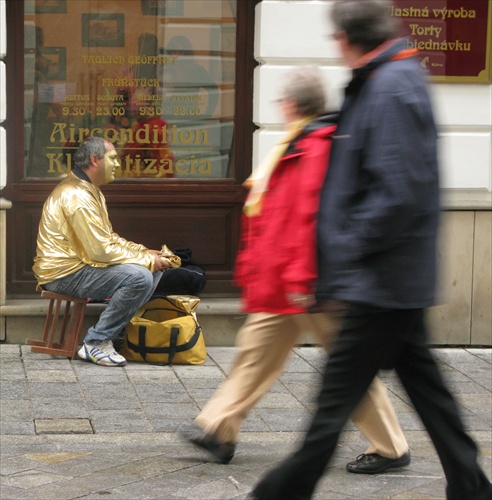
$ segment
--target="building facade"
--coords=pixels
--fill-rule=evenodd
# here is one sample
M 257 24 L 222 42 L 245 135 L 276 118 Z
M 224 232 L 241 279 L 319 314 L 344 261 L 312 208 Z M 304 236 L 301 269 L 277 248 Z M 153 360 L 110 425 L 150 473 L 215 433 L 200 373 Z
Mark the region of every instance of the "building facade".
M 90 134 L 102 135 L 115 143 L 123 163 L 118 181 L 104 189 L 115 230 L 127 238 L 150 245 L 190 246 L 195 259 L 206 268 L 209 280 L 204 294 L 213 297 L 232 297 L 238 294 L 231 283 L 239 232 L 239 217 L 244 192 L 241 184 L 283 132 L 275 103 L 280 76 L 294 66 L 313 64 L 322 68 L 332 108 L 338 108 L 349 73 L 337 54 L 328 17 L 332 0 L 98 0 L 0 0 L 0 188 L 0 307 L 12 300 L 36 295 L 31 269 L 41 205 L 52 188 L 71 168 L 71 154 L 79 139 Z M 430 311 L 434 343 L 454 345 L 492 345 L 491 321 L 492 157 L 491 1 L 448 2 L 437 0 L 435 9 L 424 11 L 416 1 L 396 1 L 392 15 L 400 17 L 409 34 L 409 46 L 420 48 L 423 67 L 428 67 L 440 134 L 443 215 L 440 242 L 441 282 L 441 304 Z M 8 340 L 8 317 L 1 315 L 1 340 Z M 465 30 L 458 40 L 457 28 Z

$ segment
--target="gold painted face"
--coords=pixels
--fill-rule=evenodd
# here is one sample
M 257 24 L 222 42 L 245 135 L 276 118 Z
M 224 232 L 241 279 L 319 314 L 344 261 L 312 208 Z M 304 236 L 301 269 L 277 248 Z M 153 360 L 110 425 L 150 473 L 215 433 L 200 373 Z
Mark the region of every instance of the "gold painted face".
M 103 184 L 107 184 L 113 182 L 115 179 L 115 175 L 116 169 L 120 167 L 120 164 L 118 159 L 118 155 L 115 149 L 113 148 L 107 151 L 103 158 L 104 162 L 104 180 Z

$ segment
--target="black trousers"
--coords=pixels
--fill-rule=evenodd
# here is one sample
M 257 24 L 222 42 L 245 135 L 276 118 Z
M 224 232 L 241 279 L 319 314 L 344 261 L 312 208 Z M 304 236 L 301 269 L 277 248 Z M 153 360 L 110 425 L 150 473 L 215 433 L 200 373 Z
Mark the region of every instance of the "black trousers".
M 260 500 L 299 500 L 310 499 L 316 486 L 334 452 L 341 432 L 346 422 L 366 391 L 379 369 L 394 368 L 429 434 L 440 458 L 447 481 L 446 495 L 449 500 L 492 500 L 492 486 L 477 462 L 477 446 L 465 432 L 456 402 L 445 385 L 427 344 L 423 310 L 388 310 L 353 304 L 348 309 L 339 338 L 326 365 L 322 389 L 318 397 L 318 408 L 300 449 L 264 477 L 252 492 L 254 498 Z

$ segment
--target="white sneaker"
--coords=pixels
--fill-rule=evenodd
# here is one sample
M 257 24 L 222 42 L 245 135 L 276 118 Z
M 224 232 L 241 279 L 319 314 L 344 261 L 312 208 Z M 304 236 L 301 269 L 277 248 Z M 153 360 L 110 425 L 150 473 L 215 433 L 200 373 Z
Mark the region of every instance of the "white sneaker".
M 96 364 L 106 366 L 123 366 L 127 363 L 126 359 L 115 351 L 113 344 L 110 340 L 99 344 L 88 344 L 84 342 L 78 353 L 79 357 L 87 361 L 91 361 Z

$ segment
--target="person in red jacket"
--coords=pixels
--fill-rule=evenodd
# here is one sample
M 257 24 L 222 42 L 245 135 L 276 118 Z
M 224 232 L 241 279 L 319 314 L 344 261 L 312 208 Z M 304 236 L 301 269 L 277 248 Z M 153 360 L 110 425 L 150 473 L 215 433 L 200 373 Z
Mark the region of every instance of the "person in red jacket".
M 279 101 L 288 132 L 246 183 L 250 189 L 244 207 L 241 248 L 237 258 L 235 276 L 237 284 L 241 287 L 244 308 L 249 315 L 236 340 L 238 351 L 232 371 L 189 428 L 183 429 L 180 434 L 191 443 L 209 452 L 222 463 L 228 463 L 234 455 L 241 423 L 260 398 L 265 394 L 280 375 L 290 352 L 302 333 L 312 332 L 328 351 L 339 323 L 335 314 L 306 312 L 313 304 L 317 269 L 316 246 L 316 225 L 320 191 L 326 174 L 332 139 L 336 129 L 336 115 L 325 115 L 325 93 L 320 71 L 313 67 L 300 67 L 287 74 Z M 353 415 L 354 422 L 371 443 L 367 452 L 381 458 L 372 473 L 383 472 L 389 468 L 407 465 L 410 460 L 407 443 L 382 383 L 376 378 L 359 409 Z M 350 472 L 364 472 L 351 467 Z

